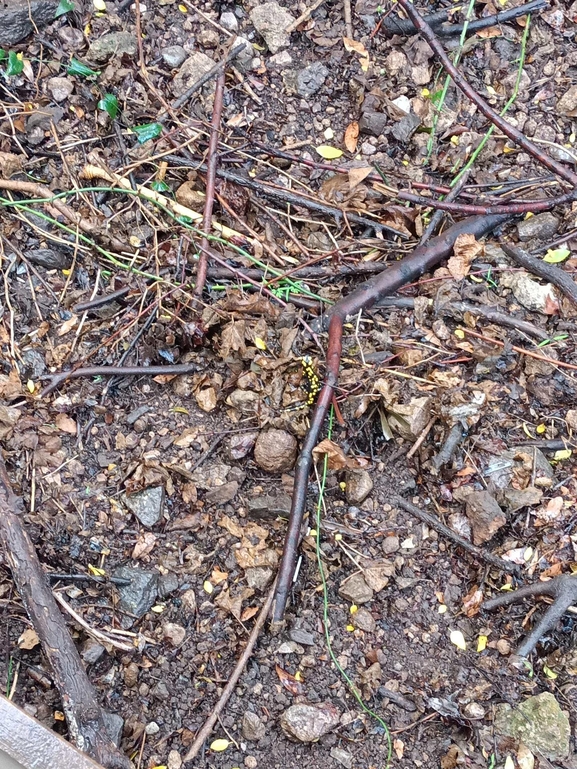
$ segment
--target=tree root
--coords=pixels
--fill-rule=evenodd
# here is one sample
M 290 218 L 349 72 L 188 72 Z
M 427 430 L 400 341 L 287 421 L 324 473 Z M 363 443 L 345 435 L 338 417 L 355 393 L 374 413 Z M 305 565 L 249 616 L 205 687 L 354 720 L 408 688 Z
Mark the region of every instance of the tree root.
M 21 514 L 23 502 L 13 493 L 1 453 L 0 456 L 0 539 L 18 591 L 52 669 L 53 678 L 60 693 L 70 737 L 78 747 L 109 769 L 130 769 L 131 763 L 112 742 L 106 730 L 102 711 L 98 703 L 95 691 L 87 676 L 77 649 L 67 629 L 62 615 L 55 601 L 34 547 L 24 527 Z
M 511 245 L 502 243 L 501 247 L 507 256 L 533 274 L 545 279 L 554 285 L 577 307 L 577 285 L 573 279 L 560 268 L 536 258 L 519 248 Z
M 508 592 L 487 601 L 482 605 L 482 609 L 493 610 L 502 606 L 508 606 L 519 602 L 525 598 L 536 596 L 548 596 L 554 599 L 552 603 L 532 630 L 525 638 L 517 650 L 517 654 L 522 657 L 526 657 L 532 652 L 539 641 L 545 634 L 554 629 L 558 621 L 572 604 L 577 602 L 577 575 L 570 575 L 566 574 L 545 582 L 539 582 L 519 589 L 513 592 Z
M 272 627 L 275 631 L 282 626 L 286 604 L 293 577 L 300 534 L 305 508 L 309 474 L 312 464 L 312 452 L 319 439 L 319 435 L 329 408 L 333 400 L 333 393 L 338 380 L 341 359 L 343 324 L 347 316 L 356 314 L 361 309 L 371 307 L 383 297 L 394 292 L 403 285 L 416 279 L 451 253 L 456 238 L 460 235 L 466 233 L 481 237 L 506 221 L 508 217 L 494 216 L 468 219 L 453 225 L 440 236 L 432 239 L 427 246 L 416 248 L 411 255 L 390 266 L 383 274 L 376 276 L 362 284 L 354 291 L 334 305 L 325 318 L 329 323 L 327 358 L 327 377 L 316 404 L 309 429 L 296 464 L 292 504 L 274 601 Z

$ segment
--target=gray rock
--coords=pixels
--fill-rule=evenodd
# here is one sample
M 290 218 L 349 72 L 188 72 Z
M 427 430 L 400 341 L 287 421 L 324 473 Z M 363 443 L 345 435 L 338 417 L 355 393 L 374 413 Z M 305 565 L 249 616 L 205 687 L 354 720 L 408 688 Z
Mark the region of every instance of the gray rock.
M 573 117 L 577 112 L 577 85 L 572 85 L 559 100 L 557 104 L 557 112 L 566 116 Z
M 293 641 L 286 641 L 281 644 L 277 650 L 277 654 L 304 654 L 304 647 L 300 646 L 300 645 Z
M 342 582 L 339 588 L 339 595 L 354 604 L 358 605 L 366 603 L 372 599 L 374 593 L 372 588 L 367 584 L 361 573 L 353 575 Z
M 197 36 L 197 42 L 202 46 L 206 48 L 210 48 L 214 49 L 218 46 L 220 39 L 219 35 L 217 31 L 211 27 L 203 26 L 199 32 Z
M 538 695 L 529 697 L 513 710 L 508 704 L 497 705 L 494 720 L 494 728 L 497 734 L 517 739 L 534 753 L 552 761 L 563 759 L 569 755 L 570 747 L 570 723 L 567 715 L 560 707 L 552 693 L 544 692 Z
M 245 574 L 248 586 L 253 589 L 264 591 L 271 581 L 273 576 L 273 570 L 267 567 L 250 567 L 246 569 Z
M 248 741 L 257 741 L 262 739 L 265 735 L 265 726 L 257 714 L 250 711 L 246 711 L 243 716 L 242 725 L 242 736 Z
M 133 410 L 127 415 L 126 420 L 127 424 L 132 425 L 140 418 L 146 414 L 150 410 L 150 406 L 142 405 Z
M 367 497 L 373 489 L 373 482 L 369 473 L 365 470 L 351 470 L 346 472 L 346 498 L 348 503 L 352 505 L 358 505 L 365 501 Z
M 219 486 L 217 486 L 207 491 L 204 498 L 207 504 L 219 505 L 223 505 L 233 500 L 238 492 L 239 484 L 237 481 L 231 481 Z
M 120 32 L 107 33 L 91 43 L 88 52 L 88 58 L 99 63 L 104 63 L 113 56 L 120 56 L 122 55 L 135 56 L 137 52 L 137 41 L 135 35 L 129 32 L 119 31 Z
M 520 490 L 512 488 L 506 489 L 502 492 L 502 501 L 510 516 L 511 515 L 524 507 L 538 504 L 542 501 L 543 494 L 542 490 L 532 486 Z
M 150 609 L 156 599 L 158 591 L 158 574 L 130 566 L 123 566 L 114 571 L 113 576 L 131 580 L 130 584 L 119 588 L 119 595 L 120 599 L 119 604 L 121 609 L 140 618 L 144 614 Z
M 6 2 L 0 2 L 0 45 L 5 46 L 15 45 L 26 37 L 33 31 L 35 26 L 39 28 L 52 22 L 55 17 L 55 12 L 59 4 L 59 0 L 10 0 Z
M 559 226 L 559 219 L 549 212 L 545 212 L 520 221 L 517 225 L 518 236 L 521 241 L 527 241 L 535 239 L 544 240 L 552 237 L 557 231 Z
M 234 47 L 242 44 L 243 46 L 237 54 L 235 60 L 235 65 L 242 71 L 248 71 L 252 66 L 255 51 L 254 50 L 252 45 L 248 39 L 239 35 L 235 40 Z
M 213 59 L 201 52 L 196 52 L 187 58 L 174 78 L 172 84 L 172 88 L 173 94 L 177 97 L 181 96 L 188 88 L 194 84 L 213 67 L 215 63 Z M 214 83 L 210 84 L 205 87 L 214 89 Z
M 392 135 L 401 143 L 406 143 L 414 133 L 421 123 L 420 118 L 415 113 L 411 112 L 411 113 L 402 118 L 393 127 L 391 131 Z
M 382 548 L 384 553 L 388 555 L 394 553 L 398 551 L 400 546 L 400 542 L 399 538 L 395 535 L 388 535 L 384 540 L 382 544 Z
M 314 646 L 316 642 L 314 634 L 304 629 L 300 628 L 294 628 L 289 631 L 289 637 L 295 642 L 302 645 L 307 646 Z
M 32 349 L 27 349 L 22 352 L 22 359 L 25 368 L 23 372 L 26 376 L 26 378 L 36 380 L 46 372 L 46 365 L 44 357 L 38 350 Z
M 84 45 L 84 35 L 82 30 L 68 26 L 64 26 L 59 29 L 57 33 L 65 48 L 75 52 L 79 51 Z
M 237 32 L 239 27 L 238 20 L 233 12 L 228 11 L 223 13 L 222 13 L 219 22 L 222 27 L 231 32 Z
M 34 264 L 41 266 L 49 270 L 54 269 L 66 269 L 71 266 L 72 261 L 71 257 L 63 251 L 45 248 L 35 249 L 26 252 L 27 259 Z
M 377 150 L 375 146 L 369 141 L 362 142 L 360 149 L 362 154 L 368 156 L 375 154 Z
M 161 55 L 163 60 L 166 65 L 172 68 L 177 68 L 181 66 L 185 60 L 187 55 L 185 49 L 179 45 L 167 46 L 161 50 Z
M 308 98 L 316 93 L 323 85 L 328 75 L 328 70 L 326 66 L 320 62 L 315 62 L 298 72 L 296 80 L 297 92 L 301 97 Z
M 377 137 L 385 133 L 389 120 L 388 116 L 385 113 L 373 111 L 364 112 L 359 121 L 359 129 L 362 134 L 372 135 Z
M 104 646 L 96 641 L 94 638 L 89 637 L 83 642 L 80 652 L 82 658 L 86 664 L 93 664 L 97 662 L 106 651 Z
M 283 50 L 276 54 L 270 57 L 267 63 L 268 68 L 272 68 L 280 70 L 283 70 L 292 65 L 293 59 L 288 51 Z
M 335 759 L 338 763 L 345 767 L 345 769 L 352 769 L 353 765 L 353 756 L 349 753 L 343 749 L 338 747 L 332 747 L 330 753 L 331 757 Z
M 291 740 L 308 743 L 317 741 L 321 737 L 329 732 L 337 726 L 340 720 L 341 713 L 332 703 L 304 704 L 291 705 L 282 715 L 280 721 L 281 727 L 286 736 Z
M 47 82 L 47 86 L 53 98 L 56 102 L 60 102 L 70 97 L 74 90 L 74 84 L 68 78 L 62 77 L 52 77 Z
M 164 599 L 177 590 L 179 585 L 178 575 L 170 572 L 159 577 L 158 592 L 159 599 Z
M 112 742 L 118 747 L 120 744 L 122 737 L 124 724 L 124 720 L 120 715 L 103 710 L 102 713 L 106 730 Z
M 291 501 L 291 497 L 285 494 L 281 494 L 277 496 L 268 495 L 262 496 L 249 500 L 248 505 L 248 516 L 252 518 L 276 519 L 279 516 L 286 516 L 290 513 Z
M 133 513 L 143 526 L 150 528 L 154 526 L 161 518 L 163 513 L 164 499 L 164 488 L 161 486 L 147 488 L 130 496 L 124 495 L 122 499 L 126 507 Z
M 152 688 L 151 693 L 156 699 L 163 701 L 168 700 L 170 696 L 169 690 L 165 682 L 160 681 Z
M 269 2 L 256 6 L 250 13 L 250 18 L 255 28 L 265 41 L 271 53 L 275 54 L 280 50 L 289 46 L 290 42 L 290 35 L 286 33 L 286 29 L 295 19 L 288 11 L 276 2 Z
M 473 536 L 473 541 L 475 545 L 481 545 L 490 540 L 493 536 L 506 522 L 506 517 L 496 500 L 489 492 L 483 490 L 471 492 L 466 499 L 466 514 L 471 524 Z
M 352 617 L 352 621 L 355 627 L 366 632 L 374 632 L 376 628 L 376 623 L 371 613 L 366 608 L 360 607 Z

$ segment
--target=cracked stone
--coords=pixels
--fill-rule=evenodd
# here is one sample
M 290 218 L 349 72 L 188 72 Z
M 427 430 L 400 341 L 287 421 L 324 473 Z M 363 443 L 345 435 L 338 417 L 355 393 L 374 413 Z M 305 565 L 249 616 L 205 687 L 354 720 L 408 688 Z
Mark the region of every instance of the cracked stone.
M 327 67 L 320 62 L 315 62 L 298 72 L 296 79 L 297 94 L 304 98 L 308 98 L 318 92 L 324 83 L 329 73 Z
M 497 705 L 494 722 L 495 731 L 499 734 L 517 739 L 530 749 L 534 753 L 552 761 L 558 760 L 568 756 L 570 751 L 570 725 L 568 717 L 552 694 L 548 692 L 544 692 L 538 695 L 530 697 L 513 709 L 508 705 Z
M 132 33 L 120 31 L 106 34 L 91 43 L 87 54 L 88 58 L 96 62 L 103 63 L 113 56 L 120 56 L 122 55 L 135 56 L 137 52 L 137 43 L 136 38 Z
M 10 2 L 0 4 L 0 46 L 12 46 L 24 39 L 37 27 L 39 28 L 54 21 L 56 10 L 59 4 L 59 0 L 10 0 Z
M 145 527 L 152 528 L 161 518 L 163 513 L 164 499 L 164 489 L 161 485 L 157 487 L 150 487 L 130 496 L 124 495 L 123 500 L 125 505 Z
M 321 737 L 336 727 L 340 720 L 341 713 L 332 703 L 304 704 L 291 705 L 282 715 L 280 721 L 281 727 L 286 736 L 293 741 L 307 742 L 315 742 Z
M 285 30 L 294 21 L 294 17 L 284 8 L 276 2 L 269 2 L 258 6 L 253 9 L 250 14 L 250 18 L 255 28 L 265 41 L 271 54 L 275 54 L 280 50 L 289 46 L 290 42 L 290 36 Z

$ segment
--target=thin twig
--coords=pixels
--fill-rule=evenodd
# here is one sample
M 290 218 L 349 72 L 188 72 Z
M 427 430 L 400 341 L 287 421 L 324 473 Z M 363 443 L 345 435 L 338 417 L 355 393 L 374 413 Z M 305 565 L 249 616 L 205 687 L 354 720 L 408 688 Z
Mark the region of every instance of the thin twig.
M 560 268 L 532 256 L 523 250 L 510 244 L 501 243 L 501 247 L 507 256 L 508 256 L 531 273 L 547 280 L 558 288 L 573 304 L 577 306 L 577 284 L 573 281 L 571 277 Z
M 246 646 L 235 667 L 219 699 L 207 720 L 201 728 L 188 752 L 184 758 L 184 762 L 193 760 L 198 754 L 224 709 L 240 678 L 250 658 L 271 607 L 276 586 L 276 579 L 268 594 L 248 639 Z
M 520 354 L 542 361 L 551 365 L 572 370 L 577 371 L 577 365 L 556 360 L 524 348 L 513 345 L 509 345 L 500 340 L 480 334 L 468 328 L 464 327 L 461 329 L 467 335 L 472 336 L 481 340 L 500 347 L 510 347 L 510 349 Z
M 304 22 L 308 20 L 312 13 L 320 7 L 326 0 L 315 0 L 312 6 L 308 8 L 296 19 L 290 24 L 286 27 L 285 32 L 290 35 L 293 32 Z
M 419 242 L 419 246 L 425 245 L 428 241 L 435 233 L 437 229 L 440 225 L 444 216 L 442 209 L 437 209 L 433 214 L 426 228 L 423 233 Z M 448 195 L 444 198 L 444 202 L 453 202 L 459 195 L 465 185 L 468 178 L 468 174 L 466 172 L 452 188 Z
M 392 501 L 404 510 L 412 514 L 444 536 L 451 540 L 466 551 L 471 553 L 485 562 L 508 573 L 515 573 L 519 570 L 516 565 L 481 549 L 455 532 L 444 524 L 437 518 L 433 515 L 419 508 L 401 497 L 395 497 Z
M 85 367 L 48 375 L 42 378 L 48 378 L 52 381 L 42 392 L 40 397 L 44 397 L 54 390 L 63 382 L 72 379 L 84 377 L 105 376 L 143 376 L 175 375 L 188 374 L 198 370 L 198 364 L 193 363 L 160 366 L 99 366 Z
M 90 626 L 66 601 L 58 591 L 52 590 L 53 596 L 60 605 L 79 625 L 85 629 L 87 633 L 98 641 L 106 645 L 112 646 L 122 651 L 133 652 L 137 648 L 132 644 L 126 644 L 111 638 L 104 633 Z

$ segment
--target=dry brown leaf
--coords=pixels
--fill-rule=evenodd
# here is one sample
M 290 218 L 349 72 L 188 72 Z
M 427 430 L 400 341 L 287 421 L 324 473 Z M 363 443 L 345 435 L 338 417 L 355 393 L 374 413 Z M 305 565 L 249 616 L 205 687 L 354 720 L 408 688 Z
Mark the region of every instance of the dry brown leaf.
M 242 358 L 246 354 L 245 335 L 246 328 L 245 321 L 240 321 L 232 321 L 223 328 L 221 339 L 220 354 L 223 359 L 227 359 L 231 356 L 231 352 L 238 352 Z
M 207 413 L 215 409 L 217 404 L 217 395 L 215 389 L 212 387 L 208 387 L 200 390 L 195 393 L 195 398 L 199 407 Z
M 351 191 L 361 183 L 372 171 L 372 167 L 361 167 L 359 168 L 350 168 L 348 175 L 349 183 L 349 187 Z
M 63 413 L 59 413 L 55 419 L 55 424 L 58 429 L 69 434 L 73 435 L 77 435 L 77 424 L 74 419 Z
M 28 628 L 21 634 L 18 640 L 18 648 L 26 650 L 31 650 L 41 642 L 36 632 L 33 628 Z
M 250 588 L 244 588 L 240 594 L 233 597 L 228 589 L 222 591 L 215 600 L 215 603 L 221 608 L 231 613 L 237 620 L 241 621 L 242 611 L 242 602 L 253 595 L 255 591 Z
M 146 532 L 138 538 L 132 553 L 132 558 L 137 559 L 141 558 L 151 552 L 158 538 L 151 532 Z
M 479 613 L 481 604 L 483 601 L 484 596 L 482 590 L 475 585 L 470 592 L 463 598 L 463 609 L 466 616 L 471 617 Z
M 332 470 L 351 469 L 357 469 L 366 465 L 366 462 L 353 457 L 347 457 L 341 447 L 329 439 L 323 439 L 313 450 L 313 457 L 317 460 L 323 459 L 326 454 L 328 458 L 328 468 Z
M 365 46 L 360 42 L 348 37 L 343 37 L 343 40 L 345 48 L 348 52 L 354 52 L 358 54 L 363 57 L 368 57 L 368 52 Z
M 0 178 L 9 179 L 14 174 L 22 170 L 26 157 L 23 155 L 17 155 L 5 152 L 0 152 Z
M 352 154 L 356 152 L 359 134 L 359 123 L 356 121 L 352 121 L 347 127 L 345 131 L 344 138 L 344 144 L 348 152 Z
M 217 568 L 212 571 L 210 580 L 213 585 L 217 585 L 227 580 L 229 575 L 227 572 L 224 572 Z
M 375 592 L 379 592 L 388 584 L 389 578 L 395 574 L 395 565 L 386 561 L 375 561 L 367 563 L 368 565 L 363 564 L 363 576 L 365 581 Z
M 240 539 L 243 537 L 244 532 L 242 527 L 228 516 L 224 515 L 217 524 L 227 530 L 231 535 Z
M 197 439 L 199 430 L 197 428 L 191 427 L 185 429 L 179 437 L 174 440 L 174 445 L 178 447 L 185 448 L 189 448 Z
M 298 680 L 291 674 L 286 671 L 277 664 L 276 663 L 275 668 L 278 677 L 283 687 L 293 694 L 293 696 L 299 696 L 304 694 L 304 687 L 302 682 Z
M 461 280 L 468 275 L 471 264 L 476 257 L 483 249 L 483 245 L 477 241 L 474 235 L 469 233 L 463 233 L 457 237 L 454 246 L 454 255 L 448 260 L 447 267 L 452 276 L 456 280 Z
M 8 400 L 22 394 L 22 387 L 17 370 L 13 368 L 8 375 L 0 374 L 0 398 Z

